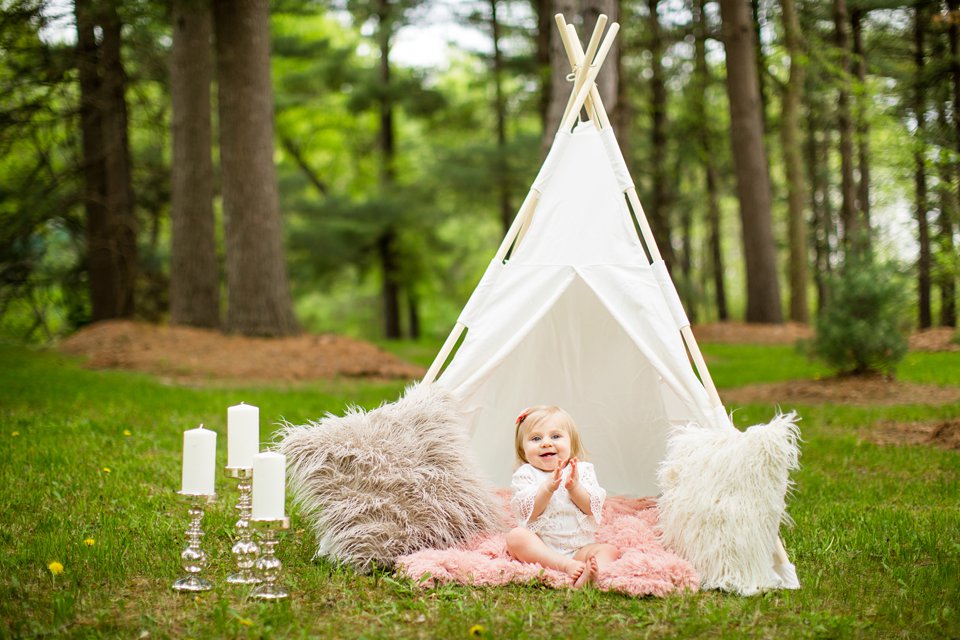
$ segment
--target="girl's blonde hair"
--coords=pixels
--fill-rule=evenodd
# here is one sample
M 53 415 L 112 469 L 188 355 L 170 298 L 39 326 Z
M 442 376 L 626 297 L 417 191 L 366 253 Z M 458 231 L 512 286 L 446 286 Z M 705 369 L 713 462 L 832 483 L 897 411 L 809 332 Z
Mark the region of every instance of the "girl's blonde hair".
M 552 420 L 567 433 L 571 444 L 570 456 L 584 459 L 587 453 L 582 444 L 578 427 L 570 415 L 564 410 L 557 406 L 539 405 L 527 409 L 519 415 L 516 422 L 515 449 L 519 464 L 528 463 L 524 455 L 523 444 L 525 439 L 534 428 L 541 425 L 548 420 Z

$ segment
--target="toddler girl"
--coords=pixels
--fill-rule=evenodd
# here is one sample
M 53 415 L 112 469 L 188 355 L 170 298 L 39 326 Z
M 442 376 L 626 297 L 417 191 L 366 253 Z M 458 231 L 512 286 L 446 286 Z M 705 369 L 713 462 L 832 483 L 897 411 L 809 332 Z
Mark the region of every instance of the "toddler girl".
M 556 406 L 537 406 L 524 411 L 516 420 L 516 452 L 520 465 L 512 478 L 513 496 L 511 503 L 520 525 L 507 533 L 507 550 L 518 560 L 562 571 L 569 575 L 577 588 L 594 581 L 602 567 L 620 557 L 616 546 L 594 542 L 594 534 L 600 524 L 602 508 L 606 493 L 598 484 L 592 464 L 580 460 L 583 451 L 577 426 L 568 413 Z

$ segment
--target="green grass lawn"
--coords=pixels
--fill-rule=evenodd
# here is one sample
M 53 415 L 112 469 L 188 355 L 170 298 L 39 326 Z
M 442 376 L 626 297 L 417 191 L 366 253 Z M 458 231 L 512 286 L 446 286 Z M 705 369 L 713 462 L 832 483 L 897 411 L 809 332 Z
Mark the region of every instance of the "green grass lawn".
M 861 430 L 878 419 L 919 420 L 960 416 L 960 403 L 946 406 L 900 405 L 879 407 L 801 406 L 804 456 L 790 510 L 798 526 L 782 533 L 803 584 L 802 590 L 744 598 L 711 592 L 644 600 L 593 591 L 557 591 L 534 586 L 494 588 L 446 587 L 425 591 L 387 574 L 364 576 L 312 559 L 312 536 L 294 511 L 293 526 L 278 550 L 285 567 L 283 580 L 295 595 L 287 602 L 268 604 L 248 601 L 245 588 L 227 586 L 222 579 L 232 571 L 230 550 L 235 490 L 226 479 L 218 478 L 219 501 L 206 513 L 204 546 L 213 558 L 206 574 L 217 586 L 201 596 L 177 595 L 169 587 L 180 574 L 179 553 L 185 544 L 186 506 L 178 497 L 182 432 L 202 422 L 219 432 L 220 463 L 225 459 L 225 407 L 243 401 L 260 406 L 264 434 L 282 417 L 297 424 L 354 403 L 370 407 L 395 398 L 405 385 L 341 381 L 271 388 L 196 388 L 168 385 L 142 374 L 90 371 L 54 353 L 0 344 L 0 590 L 0 637 L 67 636 L 92 637 L 468 637 L 471 627 L 482 624 L 485 637 L 768 637 L 960 637 L 960 453 L 925 447 L 880 447 L 861 440 Z M 827 375 L 787 347 L 706 345 L 704 349 L 719 387 Z M 912 353 L 898 371 L 903 380 L 960 385 L 960 356 Z M 745 406 L 736 415 L 741 426 L 770 418 L 770 406 Z M 428 362 L 434 350 L 423 345 L 391 347 Z M 56 577 L 47 568 L 54 560 L 64 567 Z

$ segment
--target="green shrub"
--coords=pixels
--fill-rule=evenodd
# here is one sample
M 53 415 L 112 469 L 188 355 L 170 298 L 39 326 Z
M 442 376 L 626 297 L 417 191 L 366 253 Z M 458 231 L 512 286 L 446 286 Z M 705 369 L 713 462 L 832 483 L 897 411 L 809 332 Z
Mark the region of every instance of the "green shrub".
M 816 323 L 816 334 L 812 345 L 814 354 L 841 374 L 892 373 L 907 351 L 907 340 L 909 299 L 905 279 L 894 264 L 866 261 L 847 264 L 841 274 L 829 280 L 829 301 Z

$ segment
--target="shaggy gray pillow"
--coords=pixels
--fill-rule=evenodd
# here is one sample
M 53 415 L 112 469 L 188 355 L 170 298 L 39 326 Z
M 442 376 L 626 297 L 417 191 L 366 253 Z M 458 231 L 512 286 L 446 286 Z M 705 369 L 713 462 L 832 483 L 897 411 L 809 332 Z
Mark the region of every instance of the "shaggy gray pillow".
M 374 563 L 391 567 L 395 558 L 425 548 L 445 548 L 461 543 L 476 534 L 500 527 L 500 507 L 492 488 L 477 476 L 477 466 L 468 458 L 469 445 L 450 394 L 435 384 L 410 387 L 398 401 L 367 412 L 353 407 L 342 417 L 328 414 L 318 422 L 300 426 L 287 424 L 281 431 L 277 449 L 286 455 L 288 478 L 294 500 L 316 533 L 318 544 L 317 554 L 346 563 L 361 571 L 369 571 Z

